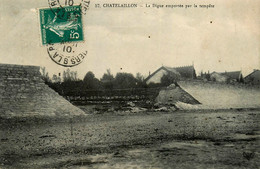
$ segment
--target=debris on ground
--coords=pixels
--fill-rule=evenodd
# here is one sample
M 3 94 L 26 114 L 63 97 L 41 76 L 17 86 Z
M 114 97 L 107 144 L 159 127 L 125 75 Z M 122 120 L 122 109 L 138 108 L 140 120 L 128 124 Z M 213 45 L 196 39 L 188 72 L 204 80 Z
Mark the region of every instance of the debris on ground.
M 168 112 L 169 111 L 167 107 L 162 107 L 154 110 L 156 111 L 159 112 L 157 111 Z
M 127 102 L 127 106 L 134 107 L 136 105 L 132 102 Z

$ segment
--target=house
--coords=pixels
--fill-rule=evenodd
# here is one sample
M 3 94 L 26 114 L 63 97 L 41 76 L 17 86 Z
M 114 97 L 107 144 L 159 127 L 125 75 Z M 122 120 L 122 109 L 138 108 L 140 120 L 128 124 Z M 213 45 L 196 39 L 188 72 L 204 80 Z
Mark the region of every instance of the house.
M 244 79 L 243 78 L 241 71 L 234 71 L 230 72 L 212 72 L 210 75 L 210 79 L 211 81 L 222 82 L 240 82 Z
M 214 71 L 214 73 L 213 71 L 210 75 L 210 79 L 211 81 L 215 81 L 218 82 L 223 83 L 228 81 L 228 76 L 222 74 Z
M 196 77 L 196 73 L 193 65 L 191 66 L 175 67 L 171 67 L 163 66 L 158 69 L 147 77 L 145 80 L 146 84 L 155 83 L 161 83 L 161 78 L 165 75 L 171 72 L 172 73 L 173 73 L 180 77 L 180 79 L 195 79 Z
M 251 84 L 258 85 L 260 84 L 260 70 L 256 69 L 255 70 L 244 78 L 245 83 Z
M 229 76 L 229 81 L 232 82 L 241 82 L 243 79 L 242 72 L 240 71 L 234 71 L 230 72 L 224 72 L 220 74 L 227 76 L 228 78 Z
M 187 79 L 196 79 L 197 75 L 196 77 L 196 72 L 194 67 L 192 64 L 191 66 L 187 66 L 175 67 L 174 69 L 178 72 L 180 73 L 181 77 L 182 80 Z

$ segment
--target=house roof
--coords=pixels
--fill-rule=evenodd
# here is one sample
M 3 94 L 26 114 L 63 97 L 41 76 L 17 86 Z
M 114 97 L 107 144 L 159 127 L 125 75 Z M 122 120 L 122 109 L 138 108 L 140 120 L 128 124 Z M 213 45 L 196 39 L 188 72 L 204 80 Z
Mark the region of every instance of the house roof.
M 195 70 L 193 65 L 189 66 L 176 67 L 172 68 L 175 69 L 178 73 L 179 71 L 180 75 L 185 77 L 185 76 L 189 75 L 193 75 Z
M 221 75 L 221 73 L 214 71 L 211 73 L 210 74 L 210 75 L 214 74 L 218 74 Z
M 173 67 L 163 66 L 158 69 L 146 78 L 145 81 L 149 80 L 149 79 L 162 69 L 168 72 L 171 72 L 185 77 L 185 76 L 193 74 L 195 69 L 194 68 L 193 64 L 192 66 L 175 67 Z
M 210 75 L 217 74 L 224 77 L 229 77 L 227 74 L 219 72 L 213 71 L 215 72 L 210 73 Z
M 254 70 L 252 73 L 251 73 L 245 77 L 245 79 L 249 78 L 251 76 L 255 73 L 259 71 L 260 71 L 259 69 Z
M 241 74 L 241 71 L 234 71 L 230 72 L 222 72 L 219 74 L 225 75 L 233 79 L 239 79 Z
M 214 72 L 210 73 L 210 75 L 216 73 L 216 74 L 220 74 L 220 73 L 213 71 Z
M 180 75 L 180 73 L 178 71 L 177 72 L 175 68 L 167 67 L 168 66 L 163 66 L 166 70 L 167 68 L 167 71 Z
M 165 70 L 165 71 L 174 73 L 180 75 L 180 73 L 175 70 L 176 69 L 169 67 L 163 66 L 161 67 L 154 72 L 145 79 L 146 82 L 148 80 L 158 72 L 161 70 Z
M 215 72 L 210 73 L 210 79 L 214 81 L 225 81 L 230 78 L 230 77 L 225 74 L 224 74 L 217 72 L 213 71 Z

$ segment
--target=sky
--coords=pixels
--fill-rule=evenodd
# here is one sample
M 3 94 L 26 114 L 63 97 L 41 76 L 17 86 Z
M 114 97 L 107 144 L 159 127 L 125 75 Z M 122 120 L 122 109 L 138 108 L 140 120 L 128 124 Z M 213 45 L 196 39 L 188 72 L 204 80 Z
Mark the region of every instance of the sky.
M 173 1 L 167 0 L 162 1 L 152 0 L 138 0 L 132 1 L 128 0 L 98 0 L 92 1 L 89 9 L 83 19 L 83 24 L 85 40 L 80 49 L 89 51 L 87 56 L 81 64 L 70 69 L 78 72 L 80 78 L 83 78 L 88 71 L 92 71 L 100 79 L 104 73 L 109 68 L 114 75 L 117 72 L 127 72 L 135 74 L 139 72 L 145 76 L 154 71 L 163 65 L 172 67 L 190 65 L 194 64 L 197 74 L 203 71 L 218 72 L 242 70 L 244 77 L 255 69 L 260 69 L 260 1 L 256 0 L 177 0 Z M 37 9 L 48 7 L 48 0 L 0 0 L 0 63 L 33 65 L 44 66 L 50 74 L 62 72 L 65 68 L 53 62 L 48 55 L 46 46 L 41 46 L 39 19 Z M 141 7 L 129 9 L 127 8 L 94 8 L 95 3 L 119 3 L 138 3 L 139 5 L 152 4 L 211 4 L 216 7 L 208 9 L 197 8 L 185 9 L 149 8 Z

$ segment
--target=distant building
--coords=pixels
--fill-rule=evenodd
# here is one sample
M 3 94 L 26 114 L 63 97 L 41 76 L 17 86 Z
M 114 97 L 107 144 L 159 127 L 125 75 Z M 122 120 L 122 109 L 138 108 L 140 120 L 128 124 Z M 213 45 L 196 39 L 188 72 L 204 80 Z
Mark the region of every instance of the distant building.
M 193 65 L 189 66 L 185 66 L 172 68 L 174 69 L 178 72 L 180 73 L 181 77 L 181 79 L 196 79 L 196 73 L 195 69 Z
M 260 70 L 254 70 L 253 72 L 248 75 L 244 78 L 245 83 L 251 84 L 258 85 L 260 84 Z
M 223 83 L 228 81 L 228 76 L 224 75 L 223 75 L 220 73 L 216 72 L 212 72 L 210 75 L 210 79 L 211 81 L 215 81 L 218 82 Z
M 230 72 L 224 72 L 220 74 L 225 75 L 230 78 L 229 79 L 232 83 L 232 81 L 235 82 L 239 82 L 243 81 L 243 79 L 242 72 L 240 71 L 234 71 Z
M 161 79 L 162 77 L 170 72 L 175 74 L 179 76 L 181 80 L 186 79 L 195 79 L 196 77 L 196 73 L 193 65 L 191 66 L 175 67 L 171 67 L 163 66 L 161 67 L 151 74 L 145 79 L 146 84 L 155 83 L 161 83 Z
M 210 79 L 211 81 L 222 82 L 239 82 L 243 81 L 243 77 L 241 71 L 234 71 L 230 72 L 212 72 L 210 75 Z

